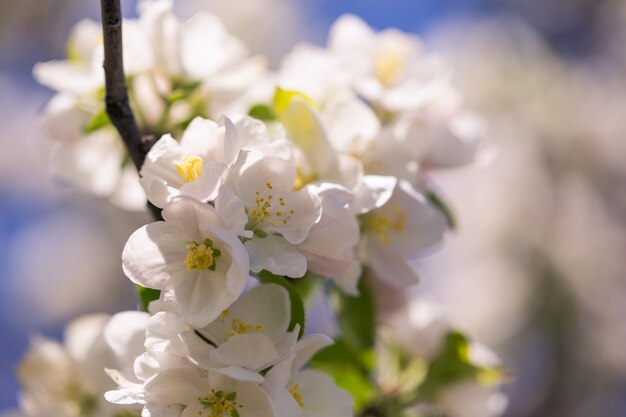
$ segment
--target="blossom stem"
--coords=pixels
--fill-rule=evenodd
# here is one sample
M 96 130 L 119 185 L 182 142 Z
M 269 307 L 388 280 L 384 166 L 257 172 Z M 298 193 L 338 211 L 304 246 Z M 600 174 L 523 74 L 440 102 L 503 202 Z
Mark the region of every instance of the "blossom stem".
M 130 105 L 123 64 L 122 21 L 120 0 L 101 0 L 101 7 L 104 49 L 104 64 L 106 96 L 105 95 L 106 110 L 110 120 L 117 130 L 125 145 L 128 153 L 136 168 L 139 173 L 145 159 L 146 155 L 157 139 L 154 135 L 143 134 L 137 125 L 135 117 Z M 161 214 L 159 209 L 148 202 L 148 208 L 155 219 L 161 219 Z

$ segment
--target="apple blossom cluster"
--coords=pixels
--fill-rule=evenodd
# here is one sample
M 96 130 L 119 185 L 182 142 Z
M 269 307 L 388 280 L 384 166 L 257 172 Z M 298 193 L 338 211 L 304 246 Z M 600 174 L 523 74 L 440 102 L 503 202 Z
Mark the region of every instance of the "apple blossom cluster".
M 181 23 L 173 14 L 170 0 L 141 1 L 138 20 L 124 20 L 124 59 L 131 103 L 142 131 L 158 138 L 137 174 L 104 108 L 103 40 L 98 22 L 80 21 L 70 37 L 67 60 L 37 64 L 33 72 L 40 82 L 58 91 L 45 108 L 45 124 L 55 144 L 53 163 L 57 176 L 126 208 L 144 207 L 146 199 L 161 210 L 162 220 L 147 224 L 130 235 L 122 254 L 123 273 L 139 288 L 149 313 L 123 312 L 85 332 L 106 358 L 100 361 L 89 353 L 89 368 L 107 369 L 109 382 L 82 370 L 86 352 L 76 352 L 68 335 L 66 348 L 52 342 L 37 342 L 22 365 L 25 408 L 30 416 L 47 415 L 59 408 L 59 416 L 226 417 L 352 416 L 354 400 L 337 378 L 305 367 L 318 351 L 327 352 L 332 340 L 321 334 L 304 336 L 302 285 L 318 286 L 344 300 L 346 308 L 363 299 L 369 280 L 379 280 L 400 289 L 419 282 L 409 261 L 436 248 L 454 222 L 429 175 L 430 170 L 471 164 L 481 155 L 484 127 L 480 118 L 465 109 L 440 63 L 425 52 L 416 37 L 391 29 L 376 33 L 357 17 L 344 15 L 332 27 L 327 48 L 300 44 L 283 61 L 277 73 L 267 70 L 263 57 L 250 57 L 242 43 L 228 33 L 217 18 L 205 12 Z M 367 356 L 376 337 L 367 337 L 350 347 Z M 60 365 L 67 380 L 57 384 L 54 374 Z M 40 362 L 48 379 L 35 373 Z
M 57 417 L 207 416 L 225 417 L 240 416 L 352 416 L 352 397 L 337 387 L 330 377 L 318 371 L 304 368 L 309 359 L 319 350 L 332 343 L 331 339 L 321 334 L 305 336 L 298 341 L 299 325 L 290 330 L 290 300 L 286 289 L 276 284 L 265 284 L 251 289 L 213 322 L 200 329 L 192 328 L 185 319 L 173 312 L 161 310 L 153 314 L 135 311 L 122 312 L 110 317 L 104 315 L 88 316 L 75 320 L 68 326 L 64 345 L 42 338 L 36 339 L 17 370 L 24 391 L 20 401 L 25 416 Z

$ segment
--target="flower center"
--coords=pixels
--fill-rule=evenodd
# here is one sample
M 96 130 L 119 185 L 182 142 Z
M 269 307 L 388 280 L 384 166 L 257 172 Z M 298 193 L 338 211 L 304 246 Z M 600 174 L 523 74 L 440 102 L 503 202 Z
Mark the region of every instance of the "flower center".
M 248 324 L 244 322 L 238 318 L 232 319 L 231 326 L 225 325 L 225 335 L 226 339 L 230 339 L 229 338 L 239 334 L 243 334 L 253 332 L 260 332 L 264 330 L 264 325 L 256 325 Z
M 401 210 L 397 208 L 394 209 L 395 215 L 393 218 L 380 214 L 371 214 L 367 215 L 365 222 L 367 229 L 373 232 L 380 243 L 385 244 L 389 244 L 391 240 L 391 233 L 400 233 L 405 229 L 406 221 L 406 214 Z
M 185 265 L 187 266 L 187 270 L 204 270 L 208 269 L 214 271 L 216 266 L 215 259 L 221 255 L 221 251 L 217 249 L 213 246 L 213 241 L 207 238 L 203 243 L 199 243 L 192 241 L 186 244 L 187 254 L 185 261 Z
M 300 392 L 300 384 L 296 384 L 291 387 L 287 389 L 301 408 L 304 408 L 304 404 L 301 393 Z
M 176 164 L 177 172 L 186 182 L 190 182 L 195 180 L 201 175 L 203 163 L 203 158 L 193 155 L 189 155 L 184 157 L 180 163 Z
M 374 71 L 381 84 L 387 87 L 391 86 L 397 75 L 401 71 L 405 65 L 405 59 L 401 54 L 395 51 L 385 50 L 377 54 L 374 60 Z
M 255 204 L 253 208 L 249 211 L 250 221 L 247 228 L 255 230 L 265 224 L 275 227 L 280 224 L 284 225 L 288 224 L 288 220 L 291 215 L 296 214 L 294 209 L 289 210 L 285 208 L 286 203 L 283 197 L 276 199 L 272 193 L 273 187 L 271 182 L 266 182 L 264 192 L 256 191 Z
M 222 391 L 215 391 L 213 388 L 210 395 L 206 397 L 198 397 L 197 399 L 200 404 L 207 413 L 206 417 L 239 417 L 238 410 L 244 407 L 236 401 L 237 392 L 231 392 L 226 394 Z M 201 416 L 204 414 L 201 410 L 198 414 Z

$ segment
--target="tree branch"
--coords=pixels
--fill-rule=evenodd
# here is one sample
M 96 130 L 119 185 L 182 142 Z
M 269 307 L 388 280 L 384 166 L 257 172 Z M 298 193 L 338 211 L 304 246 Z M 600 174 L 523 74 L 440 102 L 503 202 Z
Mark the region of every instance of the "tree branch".
M 123 61 L 122 22 L 120 0 L 101 0 L 101 7 L 104 49 L 104 65 L 106 97 L 105 96 L 106 111 L 112 123 L 116 128 L 124 143 L 128 153 L 138 172 L 140 171 L 147 153 L 156 141 L 156 137 L 152 135 L 143 135 L 137 124 L 132 110 L 130 106 L 125 76 Z M 157 219 L 161 218 L 160 210 L 148 202 L 148 207 L 152 215 Z

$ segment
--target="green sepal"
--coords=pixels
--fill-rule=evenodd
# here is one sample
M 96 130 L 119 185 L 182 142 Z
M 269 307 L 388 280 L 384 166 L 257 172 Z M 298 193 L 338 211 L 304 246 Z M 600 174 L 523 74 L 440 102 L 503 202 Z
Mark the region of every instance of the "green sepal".
M 110 120 L 108 115 L 104 109 L 88 120 L 83 129 L 85 133 L 91 133 L 104 127 L 110 124 Z
M 249 110 L 248 115 L 259 120 L 266 122 L 273 121 L 277 119 L 276 115 L 272 108 L 265 104 L 256 104 Z
M 138 294 L 142 311 L 148 311 L 148 307 L 151 302 L 159 299 L 160 295 L 160 290 L 153 289 L 144 287 L 136 284 L 136 289 Z
M 439 194 L 432 190 L 426 191 L 426 196 L 429 202 L 444 215 L 449 228 L 454 231 L 457 227 L 457 223 L 456 218 L 453 211 L 443 199 L 439 195 Z

